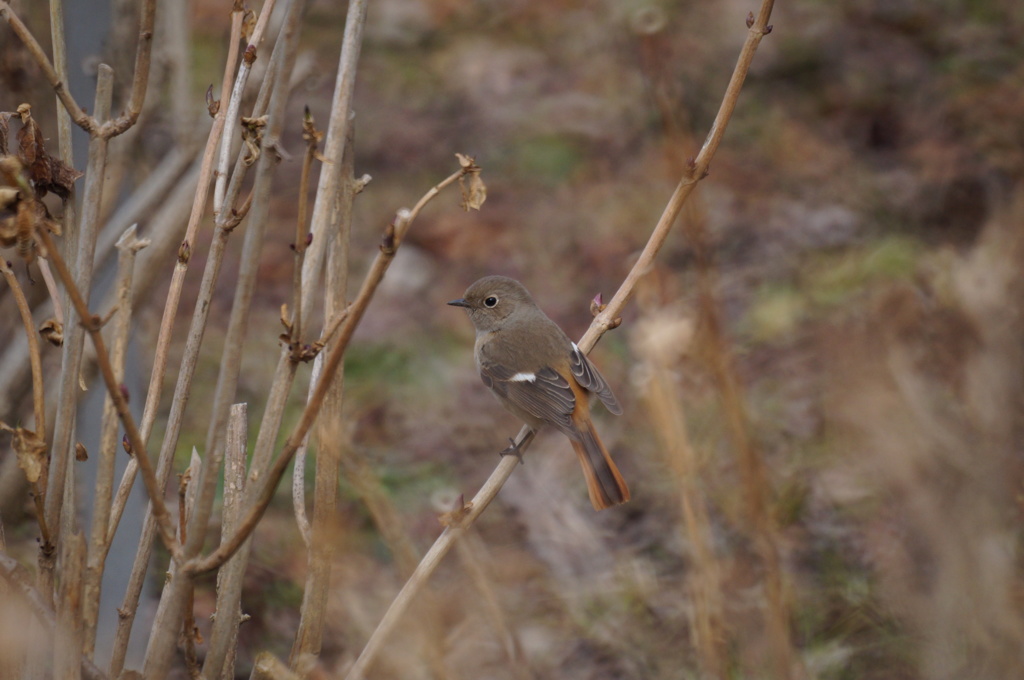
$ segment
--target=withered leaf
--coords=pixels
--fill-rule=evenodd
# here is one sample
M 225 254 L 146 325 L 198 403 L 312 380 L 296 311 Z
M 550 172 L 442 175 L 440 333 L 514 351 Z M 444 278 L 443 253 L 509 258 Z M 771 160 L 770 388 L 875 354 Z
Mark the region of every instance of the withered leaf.
M 249 42 L 255 29 L 257 22 L 257 18 L 255 13 L 253 10 L 246 8 L 243 14 L 242 23 L 242 36 L 245 41 Z
M 241 117 L 242 138 L 247 148 L 247 154 L 243 159 L 243 163 L 248 167 L 252 165 L 259 158 L 261 151 L 261 146 L 265 128 L 267 124 L 268 116 L 265 115 L 260 117 Z
M 17 135 L 19 147 L 18 156 L 25 167 L 39 197 L 43 196 L 48 192 L 53 192 L 66 201 L 69 196 L 73 185 L 83 174 L 49 154 L 45 147 L 45 139 L 40 128 L 31 115 L 31 107 L 27 104 L 21 104 L 17 112 L 21 118 L 22 126 Z M 2 136 L 6 147 L 6 118 Z
M 42 337 L 56 347 L 61 347 L 64 339 L 63 330 L 63 326 L 59 321 L 54 318 L 50 318 L 42 323 L 39 327 L 38 331 Z
M 0 429 L 12 432 L 12 447 L 16 454 L 18 463 L 24 472 L 29 483 L 33 484 L 40 480 L 46 466 L 46 446 L 42 438 L 33 431 L 20 427 L 12 428 L 4 424 L 0 424 Z
M 457 158 L 463 170 L 463 175 L 459 177 L 459 181 L 462 197 L 460 207 L 464 210 L 479 210 L 486 200 L 487 188 L 480 176 L 482 169 L 475 164 L 475 158 L 459 153 L 455 153 Z

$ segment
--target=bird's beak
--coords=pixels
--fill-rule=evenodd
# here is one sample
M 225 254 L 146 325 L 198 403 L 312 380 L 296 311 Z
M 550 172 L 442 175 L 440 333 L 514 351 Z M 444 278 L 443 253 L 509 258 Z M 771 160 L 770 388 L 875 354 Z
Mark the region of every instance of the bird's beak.
M 466 308 L 470 307 L 469 303 L 465 299 L 461 298 L 457 299 L 451 301 L 447 303 L 448 305 L 461 307 Z

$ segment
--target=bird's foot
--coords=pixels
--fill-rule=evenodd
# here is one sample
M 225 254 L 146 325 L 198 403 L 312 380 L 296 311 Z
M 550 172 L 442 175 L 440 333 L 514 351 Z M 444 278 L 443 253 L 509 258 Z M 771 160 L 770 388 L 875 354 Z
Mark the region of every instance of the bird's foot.
M 514 438 L 510 437 L 509 439 L 510 445 L 506 448 L 499 452 L 499 456 L 503 457 L 508 456 L 515 456 L 521 465 L 524 463 L 522 453 L 520 450 L 520 444 L 517 444 Z

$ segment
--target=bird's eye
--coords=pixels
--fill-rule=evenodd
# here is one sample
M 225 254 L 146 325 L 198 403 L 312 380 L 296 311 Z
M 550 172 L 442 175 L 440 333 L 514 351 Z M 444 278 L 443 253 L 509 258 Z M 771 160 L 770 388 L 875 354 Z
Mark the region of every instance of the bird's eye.
M 489 308 L 495 307 L 498 302 L 498 298 L 494 296 L 488 296 L 484 301 L 484 305 Z

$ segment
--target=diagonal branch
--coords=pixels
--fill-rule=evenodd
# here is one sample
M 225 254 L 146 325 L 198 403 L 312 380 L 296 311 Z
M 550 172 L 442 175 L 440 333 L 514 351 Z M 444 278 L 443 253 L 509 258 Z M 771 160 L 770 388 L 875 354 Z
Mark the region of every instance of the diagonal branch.
M 94 343 L 97 363 L 116 410 L 124 426 L 134 456 L 138 462 L 159 528 L 161 538 L 168 550 L 176 559 L 179 555 L 179 547 L 175 540 L 172 522 L 164 500 L 162 492 L 138 429 L 115 375 L 101 331 L 100 320 L 89 312 L 87 304 L 77 287 L 66 264 L 55 247 L 53 240 L 45 229 L 37 232 L 48 251 L 59 276 L 70 294 L 73 305 Z
M 718 112 L 703 146 L 669 200 L 642 253 L 609 303 L 596 317 L 577 345 L 585 352 L 589 352 L 605 332 L 620 325 L 619 315 L 633 294 L 638 281 L 650 271 L 654 260 L 663 245 L 685 202 L 697 184 L 706 174 L 714 154 L 721 142 L 758 44 L 770 30 L 767 24 L 775 1 L 763 0 L 757 19 L 748 16 L 749 31 Z M 518 463 L 518 457 L 506 456 L 500 462 L 473 499 L 463 508 L 455 512 L 452 520 L 428 551 L 415 571 L 398 594 L 347 675 L 347 680 L 362 680 L 385 640 L 395 627 L 414 597 L 430 577 L 455 542 L 493 500 Z M 522 450 L 530 443 L 524 439 L 531 430 L 523 426 L 516 439 Z
M 465 175 L 478 170 L 475 165 L 467 164 L 428 191 L 411 210 L 401 210 L 393 224 L 386 229 L 380 250 L 364 280 L 358 295 L 348 309 L 348 313 L 324 362 L 322 377 L 311 395 L 295 428 L 285 443 L 278 458 L 262 483 L 257 502 L 249 511 L 230 540 L 225 541 L 208 556 L 191 560 L 185 566 L 186 570 L 198 574 L 218 568 L 237 550 L 255 528 L 272 500 L 275 490 L 288 467 L 293 456 L 316 419 L 348 344 L 411 224 L 422 208 L 442 190 Z

